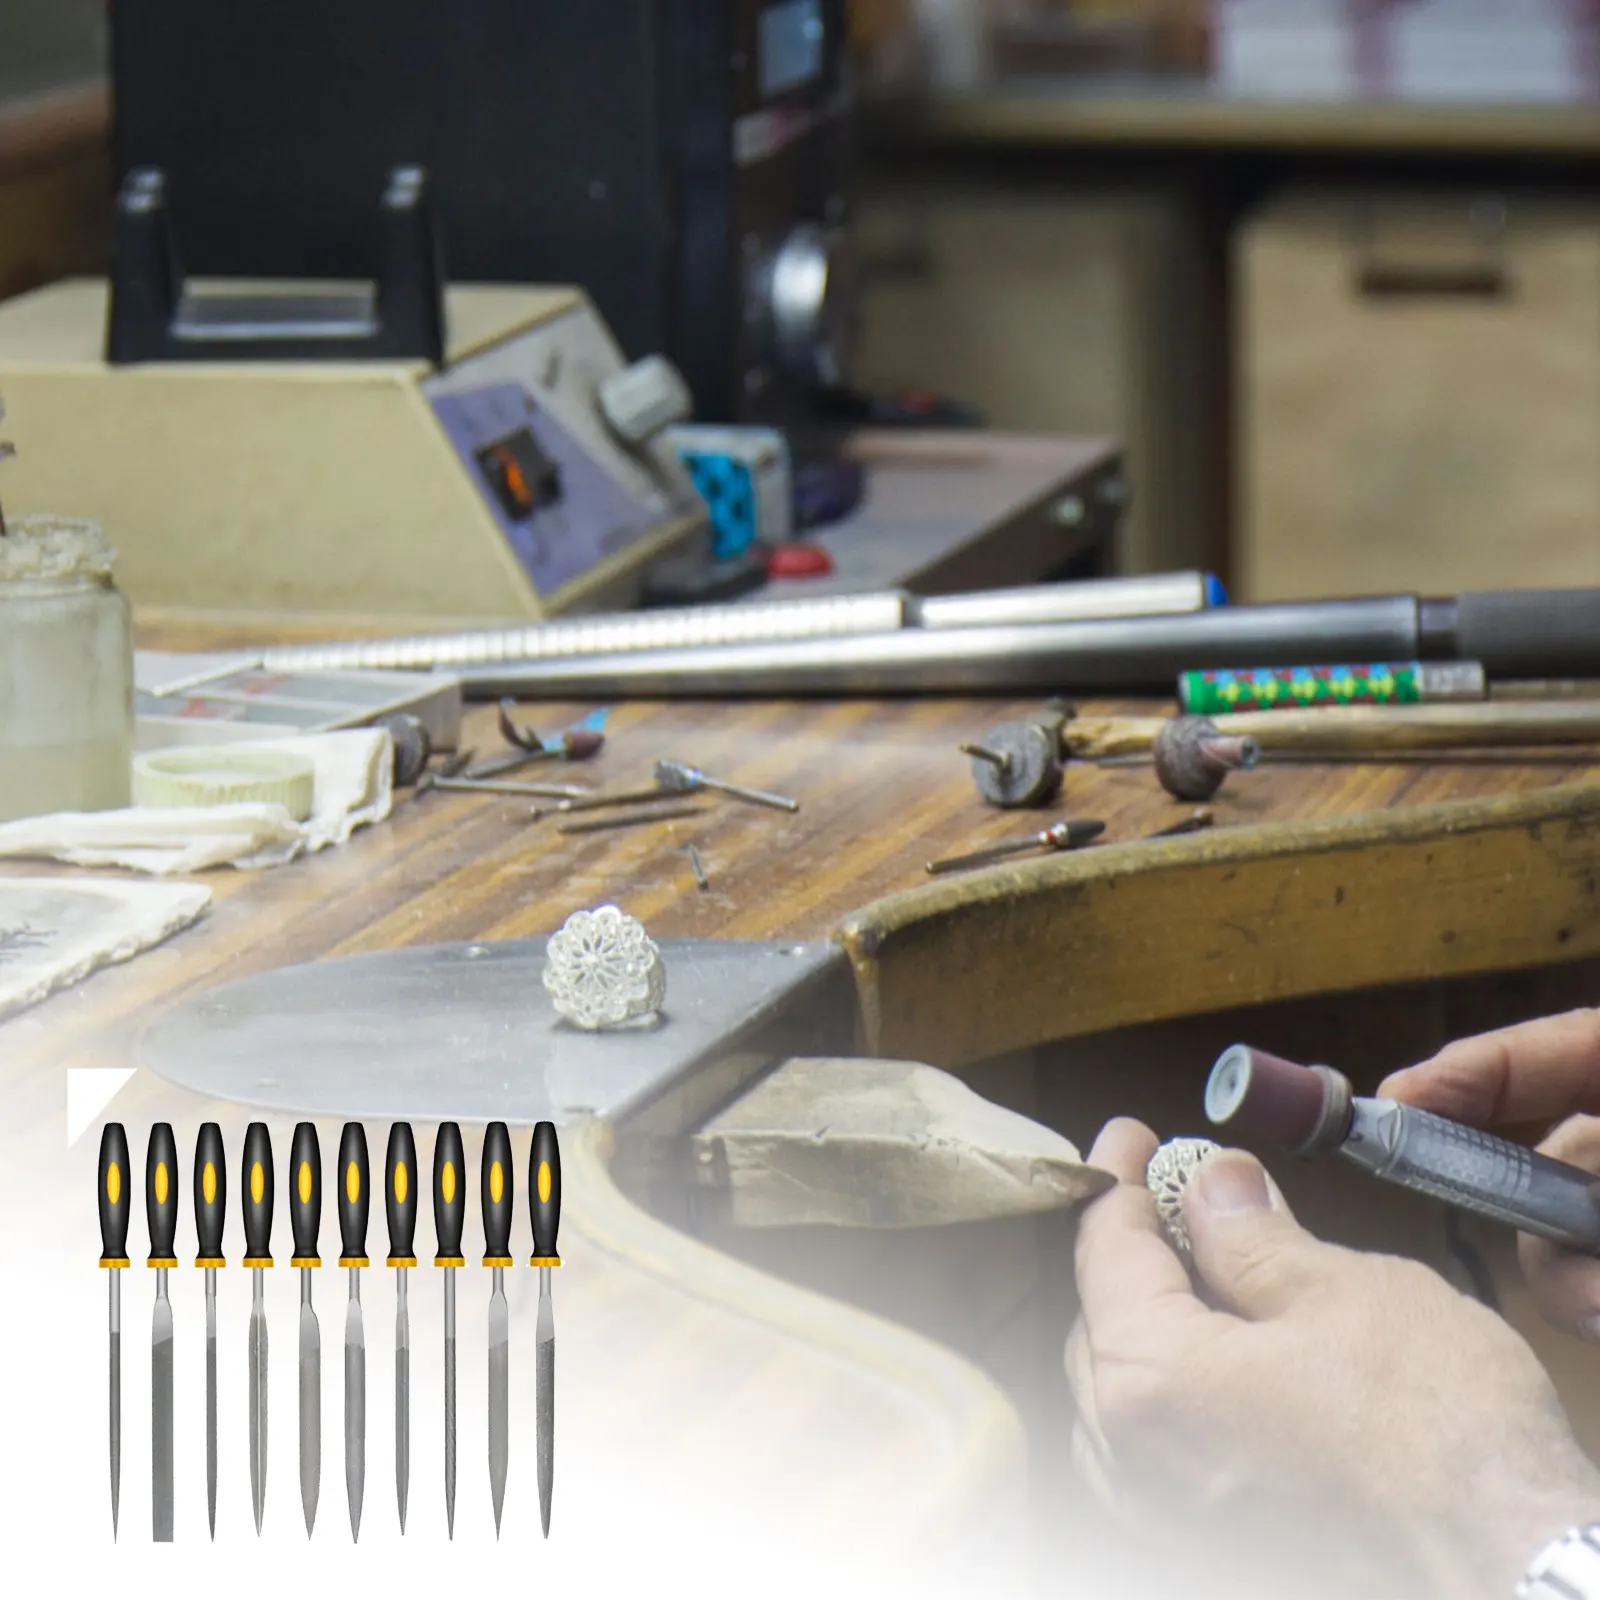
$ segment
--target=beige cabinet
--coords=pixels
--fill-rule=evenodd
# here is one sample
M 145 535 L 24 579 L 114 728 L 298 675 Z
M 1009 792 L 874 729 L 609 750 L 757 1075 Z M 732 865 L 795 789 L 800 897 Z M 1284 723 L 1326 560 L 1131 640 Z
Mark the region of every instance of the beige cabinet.
M 858 209 L 858 239 L 867 268 L 854 376 L 868 390 L 928 389 L 973 403 L 997 429 L 1114 437 L 1124 443 L 1133 495 L 1118 553 L 1120 569 L 1133 572 L 1213 564 L 1217 541 L 1202 486 L 1204 435 L 1195 425 L 1197 375 L 1191 370 L 1195 236 L 1180 201 L 1159 193 L 1094 197 L 1049 183 L 971 182 L 941 173 L 914 184 L 902 180 L 868 183 Z
M 1325 197 L 1289 198 L 1248 220 L 1236 238 L 1236 517 L 1233 571 L 1238 598 L 1263 600 L 1395 590 L 1449 593 L 1476 588 L 1600 583 L 1600 208 L 1491 197 Z

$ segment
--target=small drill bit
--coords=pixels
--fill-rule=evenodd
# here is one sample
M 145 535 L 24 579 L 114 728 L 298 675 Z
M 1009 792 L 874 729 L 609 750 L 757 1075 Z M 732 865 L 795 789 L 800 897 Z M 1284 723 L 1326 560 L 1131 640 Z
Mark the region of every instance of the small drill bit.
M 1185 817 L 1161 828 L 1145 836 L 1146 839 L 1152 840 L 1183 835 L 1207 829 L 1213 826 L 1215 821 L 1214 813 L 1205 808 L 1198 808 Z
M 682 805 L 622 815 L 563 821 L 558 826 L 557 832 L 565 835 L 580 834 L 665 822 L 704 814 L 705 808 L 697 805 Z
M 799 810 L 799 802 L 790 798 L 718 779 L 675 759 L 663 758 L 655 764 L 655 777 L 660 787 L 680 792 L 691 792 L 700 788 L 710 789 L 748 802 L 791 812 Z
M 449 777 L 429 771 L 418 780 L 415 792 L 419 794 L 432 790 L 455 792 L 560 799 L 578 799 L 589 795 L 593 792 L 583 786 L 535 783 L 498 779 L 481 779 L 465 777 Z
M 589 792 L 562 800 L 551 809 L 562 814 L 585 812 L 635 804 L 642 805 L 679 801 L 683 791 L 658 785 L 653 787 L 595 793 Z M 543 811 L 536 811 L 535 816 L 544 815 Z
M 1097 820 L 1073 820 L 1059 822 L 1037 833 L 1002 842 L 962 855 L 928 863 L 925 869 L 931 874 L 942 874 L 980 866 L 1011 856 L 1039 849 L 1062 851 L 1077 848 L 1094 840 L 1104 831 L 1105 822 Z
M 16 454 L 15 445 L 5 440 L 0 440 L 0 461 L 10 458 Z M 0 507 L 0 539 L 8 536 L 8 529 L 4 514 L 3 507 Z M 0 401 L 0 421 L 3 421 L 5 414 L 4 404 Z
M 710 890 L 709 880 L 703 860 L 697 847 L 691 843 L 688 847 L 688 855 L 691 871 L 698 888 L 702 891 Z

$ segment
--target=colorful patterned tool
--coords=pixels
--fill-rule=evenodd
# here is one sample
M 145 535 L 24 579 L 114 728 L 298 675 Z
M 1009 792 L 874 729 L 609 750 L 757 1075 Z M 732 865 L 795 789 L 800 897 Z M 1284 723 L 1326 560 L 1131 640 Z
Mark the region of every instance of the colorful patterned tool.
M 109 1271 L 109 1453 L 113 1538 L 117 1535 L 120 1492 L 121 1420 L 121 1347 L 120 1332 L 121 1270 L 128 1268 L 127 1241 L 130 1219 L 129 1154 L 125 1128 L 119 1123 L 108 1123 L 103 1130 L 98 1163 L 97 1193 L 102 1249 L 99 1265 Z
M 552 1121 L 536 1123 L 530 1158 L 530 1204 L 534 1248 L 529 1264 L 540 1269 L 536 1329 L 536 1463 L 543 1535 L 548 1538 L 551 1512 L 553 1480 L 554 1390 L 554 1330 L 550 1270 L 561 1265 L 557 1244 L 561 1203 L 561 1165 L 557 1133 Z
M 510 1136 L 505 1122 L 496 1121 L 487 1128 L 481 1157 L 481 1201 L 485 1242 L 484 1266 L 492 1269 L 492 1289 L 488 1312 L 488 1438 L 490 1477 L 497 1538 L 500 1532 L 508 1465 L 509 1402 L 509 1311 L 504 1289 L 504 1269 L 514 1264 L 509 1252 L 514 1200 L 514 1185 Z
M 341 1236 L 340 1266 L 348 1270 L 349 1288 L 344 1344 L 344 1433 L 347 1498 L 353 1543 L 358 1541 L 364 1493 L 365 1458 L 366 1374 L 364 1324 L 360 1297 L 360 1271 L 370 1264 L 365 1245 L 370 1209 L 369 1151 L 363 1125 L 348 1121 L 342 1130 L 338 1159 L 337 1211 Z
M 213 1121 L 202 1125 L 196 1144 L 194 1175 L 194 1204 L 198 1251 L 196 1266 L 205 1271 L 206 1359 L 206 1413 L 205 1430 L 208 1528 L 214 1541 L 217 1480 L 216 1272 L 227 1264 L 222 1254 L 226 1201 L 226 1172 L 225 1153 L 220 1126 Z
M 272 1266 L 271 1235 L 275 1197 L 275 1178 L 270 1135 L 265 1123 L 252 1122 L 247 1129 L 241 1165 L 241 1181 L 245 1247 L 243 1265 L 252 1270 L 252 1301 L 248 1338 L 249 1386 L 249 1439 L 252 1504 L 256 1533 L 261 1534 L 267 1466 L 268 1375 L 268 1335 L 264 1304 L 264 1271 Z
M 146 1208 L 150 1253 L 146 1264 L 157 1272 L 152 1331 L 152 1532 L 155 1542 L 172 1542 L 174 1521 L 173 1452 L 173 1319 L 167 1284 L 167 1272 L 178 1265 L 175 1255 L 178 1195 L 177 1152 L 172 1125 L 163 1122 L 153 1125 L 148 1146 L 146 1172 Z
M 434 1211 L 437 1251 L 433 1265 L 444 1270 L 444 1463 L 448 1535 L 453 1538 L 456 1479 L 456 1362 L 457 1354 L 455 1288 L 455 1270 L 465 1265 L 461 1252 L 464 1227 L 464 1155 L 459 1125 L 451 1121 L 439 1125 L 434 1152 Z
M 415 1141 L 410 1124 L 402 1122 L 391 1125 L 386 1157 L 385 1206 L 389 1237 L 389 1253 L 386 1264 L 396 1270 L 397 1296 L 395 1339 L 395 1455 L 397 1498 L 400 1530 L 405 1533 L 409 1478 L 409 1417 L 410 1413 L 408 1271 L 417 1265 L 414 1244 L 417 1210 Z
M 1388 704 L 1483 700 L 1487 694 L 1484 669 L 1476 662 L 1413 662 L 1186 671 L 1178 678 L 1178 699 L 1184 712 L 1204 716 L 1251 710 L 1294 709 L 1323 705 Z

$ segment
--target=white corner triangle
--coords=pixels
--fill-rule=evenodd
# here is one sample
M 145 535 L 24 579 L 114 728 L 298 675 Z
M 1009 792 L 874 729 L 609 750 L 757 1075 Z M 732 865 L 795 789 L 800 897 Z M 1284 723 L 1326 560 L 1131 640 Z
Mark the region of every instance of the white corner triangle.
M 70 1149 L 89 1127 L 97 1121 L 101 1114 L 134 1074 L 135 1068 L 112 1068 L 108 1069 L 67 1069 L 67 1144 Z

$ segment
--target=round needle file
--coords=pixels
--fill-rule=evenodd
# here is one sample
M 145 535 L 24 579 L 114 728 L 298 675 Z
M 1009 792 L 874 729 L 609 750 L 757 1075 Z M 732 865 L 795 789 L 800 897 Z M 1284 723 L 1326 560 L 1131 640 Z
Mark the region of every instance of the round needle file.
M 513 1177 L 511 1143 L 505 1122 L 494 1122 L 487 1127 L 481 1161 L 481 1200 L 485 1241 L 484 1266 L 492 1270 L 492 1288 L 488 1314 L 488 1438 L 490 1478 L 497 1538 L 500 1532 L 508 1465 L 508 1406 L 509 1316 L 504 1287 L 504 1269 L 514 1264 L 509 1252 L 513 1207 Z
M 206 1363 L 205 1432 L 208 1529 L 214 1541 L 217 1481 L 217 1363 L 216 1340 L 216 1270 L 226 1265 L 222 1252 L 226 1201 L 226 1174 L 225 1153 L 220 1126 L 214 1122 L 203 1124 L 196 1143 L 194 1179 L 194 1205 L 198 1252 L 195 1265 L 205 1272 Z
M 264 1122 L 252 1122 L 247 1129 L 241 1166 L 245 1249 L 243 1265 L 252 1270 L 252 1302 L 248 1338 L 249 1386 L 249 1443 L 253 1517 L 258 1537 L 262 1526 L 267 1459 L 267 1406 L 268 1336 L 264 1305 L 264 1271 L 272 1266 L 271 1237 L 275 1195 L 273 1156 L 269 1132 Z
M 168 1292 L 168 1271 L 178 1265 L 175 1257 L 178 1193 L 176 1141 L 170 1123 L 156 1123 L 151 1130 L 146 1163 L 146 1206 L 150 1251 L 147 1265 L 157 1271 L 152 1333 L 152 1537 L 157 1542 L 173 1541 L 174 1502 L 173 1477 L 173 1318 Z
M 107 1123 L 103 1130 L 98 1163 L 97 1198 L 102 1247 L 99 1265 L 108 1271 L 109 1295 L 109 1456 L 113 1538 L 117 1536 L 120 1492 L 121 1421 L 121 1332 L 120 1327 L 121 1271 L 128 1268 L 127 1244 L 131 1207 L 128 1145 L 123 1124 Z
M 416 1156 L 412 1127 L 404 1122 L 391 1125 L 386 1157 L 385 1206 L 389 1238 L 388 1266 L 395 1269 L 397 1290 L 395 1337 L 395 1467 L 399 1526 L 403 1535 L 405 1530 L 409 1479 L 410 1351 L 408 1296 L 408 1271 L 417 1265 L 414 1248 L 417 1201 L 415 1184 Z
M 554 1384 L 554 1328 L 550 1270 L 561 1265 L 557 1245 L 561 1200 L 561 1171 L 558 1139 L 553 1122 L 543 1121 L 536 1124 L 530 1157 L 530 1203 L 534 1248 L 529 1264 L 540 1269 L 536 1329 L 536 1464 L 543 1534 L 548 1539 L 553 1486 Z
M 370 1206 L 368 1148 L 363 1125 L 349 1121 L 342 1130 L 339 1152 L 338 1214 L 341 1236 L 340 1266 L 348 1269 L 349 1287 L 344 1345 L 344 1433 L 347 1498 L 353 1542 L 358 1541 L 364 1490 L 365 1446 L 365 1342 L 360 1290 L 360 1270 L 369 1265 L 365 1246 Z
M 444 1269 L 444 1464 L 448 1535 L 453 1538 L 456 1477 L 456 1357 L 455 1270 L 465 1265 L 461 1252 L 464 1223 L 464 1156 L 459 1126 L 453 1122 L 441 1123 L 435 1140 L 433 1200 L 437 1251 L 433 1265 Z
M 320 1489 L 321 1429 L 320 1381 L 321 1359 L 320 1327 L 312 1303 L 312 1272 L 321 1265 L 318 1249 L 322 1185 L 319 1141 L 315 1125 L 308 1121 L 297 1124 L 291 1144 L 291 1187 L 290 1204 L 294 1251 L 291 1265 L 300 1269 L 299 1360 L 299 1462 L 302 1505 L 308 1538 L 313 1530 Z

